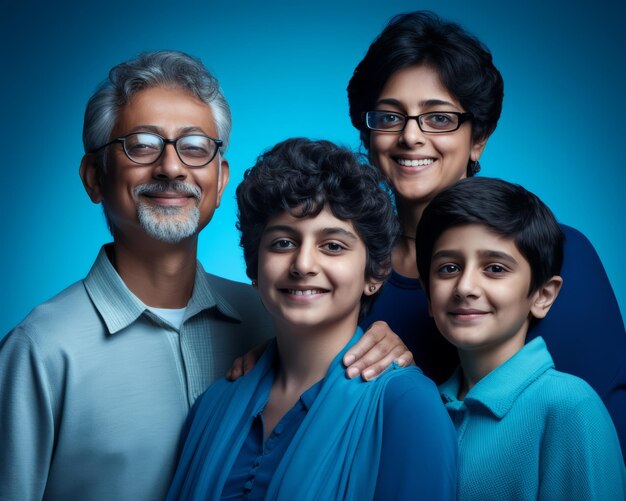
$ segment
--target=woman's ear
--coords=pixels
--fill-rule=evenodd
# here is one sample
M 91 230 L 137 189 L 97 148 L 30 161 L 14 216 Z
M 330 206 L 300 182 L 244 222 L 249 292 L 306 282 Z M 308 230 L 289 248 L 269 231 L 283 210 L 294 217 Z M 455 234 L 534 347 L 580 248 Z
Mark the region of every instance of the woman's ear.
M 470 151 L 470 158 L 473 162 L 477 162 L 480 158 L 483 152 L 489 137 L 484 138 L 477 141 L 473 141 Z
M 561 277 L 555 275 L 548 280 L 536 291 L 532 295 L 530 312 L 535 318 L 540 319 L 545 317 L 559 294 L 563 281 Z

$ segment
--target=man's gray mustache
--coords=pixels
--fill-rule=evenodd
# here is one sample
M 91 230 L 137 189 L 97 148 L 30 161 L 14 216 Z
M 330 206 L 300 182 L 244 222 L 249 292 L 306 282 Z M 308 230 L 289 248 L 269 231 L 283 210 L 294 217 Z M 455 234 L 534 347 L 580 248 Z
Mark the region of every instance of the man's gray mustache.
M 201 192 L 198 187 L 179 181 L 173 182 L 155 182 L 138 185 L 133 191 L 135 196 L 139 196 L 148 193 L 152 194 L 157 193 L 165 193 L 167 192 L 187 195 L 191 195 L 198 200 L 200 199 Z

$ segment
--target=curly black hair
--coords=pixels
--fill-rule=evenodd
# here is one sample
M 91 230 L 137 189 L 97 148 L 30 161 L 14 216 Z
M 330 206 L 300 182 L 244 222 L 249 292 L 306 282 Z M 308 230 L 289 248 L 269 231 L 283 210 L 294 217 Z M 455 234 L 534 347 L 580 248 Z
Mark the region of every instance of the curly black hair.
M 237 228 L 241 233 L 240 245 L 243 249 L 247 276 L 255 281 L 258 274 L 258 259 L 260 242 L 268 220 L 276 215 L 287 211 L 296 217 L 309 217 L 318 215 L 326 205 L 337 219 L 351 222 L 365 245 L 367 254 L 365 278 L 383 281 L 391 270 L 391 252 L 399 233 L 399 227 L 389 195 L 377 170 L 368 165 L 361 163 L 353 153 L 328 141 L 315 141 L 303 138 L 293 138 L 280 143 L 258 157 L 255 165 L 244 173 L 244 178 L 237 188 L 238 217 Z M 363 295 L 361 299 L 360 318 L 366 316 L 380 290 L 371 296 Z

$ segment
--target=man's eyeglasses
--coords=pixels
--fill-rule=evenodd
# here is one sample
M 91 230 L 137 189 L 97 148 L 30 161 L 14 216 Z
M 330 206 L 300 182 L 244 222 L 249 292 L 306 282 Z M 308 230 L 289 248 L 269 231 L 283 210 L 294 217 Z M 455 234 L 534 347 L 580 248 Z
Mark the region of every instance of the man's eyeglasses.
M 401 113 L 381 110 L 365 112 L 363 118 L 368 129 L 386 132 L 402 132 L 410 119 L 416 120 L 421 131 L 427 133 L 443 133 L 455 131 L 465 122 L 472 119 L 472 113 L 450 112 L 441 112 L 435 111 L 413 116 L 409 116 Z
M 192 167 L 202 167 L 211 162 L 224 142 L 218 139 L 201 134 L 194 134 L 184 135 L 174 139 L 164 138 L 157 134 L 148 132 L 136 132 L 115 139 L 97 149 L 93 153 L 97 152 L 110 145 L 117 143 L 122 143 L 125 154 L 132 161 L 138 164 L 150 164 L 155 162 L 162 156 L 166 144 L 173 144 L 180 159 L 185 165 Z

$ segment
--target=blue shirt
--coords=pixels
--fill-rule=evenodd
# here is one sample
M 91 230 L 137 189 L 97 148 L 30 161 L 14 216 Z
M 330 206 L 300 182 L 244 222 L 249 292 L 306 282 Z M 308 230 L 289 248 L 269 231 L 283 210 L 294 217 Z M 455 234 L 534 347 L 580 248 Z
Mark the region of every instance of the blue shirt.
M 470 390 L 461 402 L 457 397 L 463 378 L 460 369 L 439 389 L 457 430 L 459 445 L 459 467 L 458 500 L 552 500 L 618 501 L 626 498 L 626 478 L 623 461 L 615 428 L 602 402 L 589 385 L 577 377 L 556 371 L 543 339 L 536 338 L 503 364 L 484 377 Z
M 406 377 L 396 377 L 387 384 L 383 399 L 383 422 L 381 458 L 377 478 L 374 499 L 380 500 L 397 499 L 437 499 L 454 498 L 455 472 L 453 465 L 456 452 L 449 442 L 439 441 L 440 435 L 439 429 L 446 429 L 447 420 L 439 415 L 439 402 L 432 401 L 433 410 L 426 408 L 431 397 L 425 378 L 416 378 L 407 374 Z M 222 495 L 222 500 L 241 499 L 252 501 L 263 501 L 273 475 L 298 429 L 320 392 L 321 380 L 302 394 L 300 398 L 278 423 L 265 441 L 262 410 L 255 416 L 249 433 L 226 481 Z M 274 374 L 267 372 L 258 389 L 269 396 Z M 442 485 L 441 468 L 446 462 L 449 467 L 449 481 Z
M 558 370 L 576 375 L 589 383 L 602 399 L 613 419 L 626 457 L 626 334 L 618 304 L 600 259 L 588 239 L 578 231 L 566 225 L 560 225 L 565 234 L 564 259 L 561 275 L 564 281 L 561 291 L 549 314 L 528 332 L 527 342 L 539 336 L 545 340 Z M 360 325 L 364 330 L 376 320 L 384 320 L 412 351 L 417 365 L 438 384 L 447 380 L 459 363 L 456 349 L 439 334 L 433 321 L 429 316 L 427 300 L 418 280 L 402 276 L 394 272 L 382 289 L 381 295 L 368 316 Z
M 149 311 L 125 285 L 111 264 L 103 248 L 87 277 L 38 307 L 0 343 L 0 500 L 158 500 L 165 496 L 175 468 L 180 434 L 191 404 L 217 376 L 224 374 L 234 358 L 273 331 L 254 289 L 206 274 L 198 263 L 193 292 L 180 330 Z
M 399 499 L 403 498 L 434 499 L 454 499 L 456 482 L 456 435 L 433 383 L 414 367 L 387 371 L 372 383 L 346 379 L 341 361 L 342 352 L 336 357 L 324 379 L 304 393 L 296 404 L 277 425 L 270 437 L 264 443 L 261 413 L 267 402 L 274 376 L 275 344 L 261 359 L 252 372 L 234 383 L 219 381 L 208 389 L 192 410 L 181 460 L 168 499 L 276 499 Z

